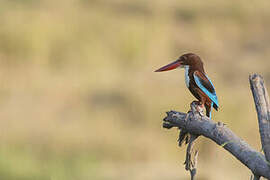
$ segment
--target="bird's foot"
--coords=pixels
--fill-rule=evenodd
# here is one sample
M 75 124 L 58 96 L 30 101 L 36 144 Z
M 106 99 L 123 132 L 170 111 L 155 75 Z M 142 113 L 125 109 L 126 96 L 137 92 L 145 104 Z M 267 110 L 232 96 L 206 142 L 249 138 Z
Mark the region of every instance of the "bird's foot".
M 195 108 L 197 108 L 197 112 L 198 112 L 200 116 L 204 116 L 204 112 L 203 114 L 204 111 L 203 106 L 199 105 Z
M 204 105 L 202 104 L 198 101 L 193 101 L 190 106 L 191 106 L 191 110 L 193 113 L 197 113 L 201 116 L 204 116 L 204 112 L 203 114 L 204 110 Z

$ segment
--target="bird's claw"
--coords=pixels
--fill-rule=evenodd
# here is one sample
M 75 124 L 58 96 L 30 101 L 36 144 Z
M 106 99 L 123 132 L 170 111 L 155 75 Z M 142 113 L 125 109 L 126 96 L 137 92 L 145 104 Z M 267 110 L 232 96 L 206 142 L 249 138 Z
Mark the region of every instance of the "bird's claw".
M 199 101 L 194 101 L 190 104 L 191 108 L 191 112 L 194 114 L 197 113 L 201 116 L 204 116 L 204 112 L 203 114 L 204 110 L 203 111 L 204 106 L 202 105 L 201 105 Z
M 198 105 L 197 104 L 196 109 L 199 115 L 203 117 L 204 115 L 203 111 L 204 113 L 204 111 L 202 106 Z

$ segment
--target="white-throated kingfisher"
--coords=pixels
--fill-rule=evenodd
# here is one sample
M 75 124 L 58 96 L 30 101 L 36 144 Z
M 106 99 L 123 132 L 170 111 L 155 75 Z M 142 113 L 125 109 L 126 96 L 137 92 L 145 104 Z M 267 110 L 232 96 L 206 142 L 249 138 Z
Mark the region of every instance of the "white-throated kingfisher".
M 201 107 L 205 107 L 206 111 L 206 115 L 211 119 L 211 111 L 213 107 L 217 110 L 218 110 L 219 106 L 217 97 L 214 86 L 213 85 L 211 81 L 206 74 L 204 70 L 203 63 L 200 57 L 193 53 L 188 53 L 181 56 L 175 61 L 155 71 L 155 72 L 159 72 L 166 71 L 178 68 L 184 68 L 185 70 L 185 82 L 187 87 L 193 95 L 195 97 L 198 99 L 198 102 Z

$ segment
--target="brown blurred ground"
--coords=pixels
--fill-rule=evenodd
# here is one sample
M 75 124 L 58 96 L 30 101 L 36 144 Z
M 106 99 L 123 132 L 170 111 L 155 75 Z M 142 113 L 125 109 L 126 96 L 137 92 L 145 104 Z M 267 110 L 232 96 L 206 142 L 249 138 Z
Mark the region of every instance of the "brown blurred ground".
M 159 180 L 189 179 L 189 174 L 183 169 L 184 148 L 177 148 L 177 130 L 167 131 L 161 127 L 165 111 L 172 110 L 187 111 L 193 98 L 185 87 L 183 71 L 176 71 L 165 73 L 153 73 L 155 69 L 175 59 L 183 53 L 192 52 L 199 54 L 204 60 L 207 72 L 215 85 L 221 107 L 219 112 L 213 113 L 213 119 L 224 122 L 241 137 L 259 151 L 260 145 L 255 110 L 248 82 L 248 75 L 254 72 L 261 73 L 269 86 L 270 82 L 270 22 L 270 2 L 266 0 L 250 1 L 236 1 L 232 0 L 222 1 L 207 0 L 203 1 L 182 1 L 171 0 L 167 1 L 81 0 L 1 0 L 0 5 L 0 123 L 0 179 L 51 180 L 115 180 L 122 179 L 135 180 L 148 179 Z M 200 152 L 198 177 L 202 180 L 217 179 L 248 179 L 251 173 L 226 151 L 204 138 L 200 138 L 198 146 Z

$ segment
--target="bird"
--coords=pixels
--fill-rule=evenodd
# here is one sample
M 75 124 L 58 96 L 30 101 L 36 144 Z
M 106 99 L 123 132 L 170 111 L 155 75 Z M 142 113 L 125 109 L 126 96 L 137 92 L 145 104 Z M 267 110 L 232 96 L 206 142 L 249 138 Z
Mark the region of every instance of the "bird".
M 218 100 L 214 86 L 210 79 L 206 74 L 204 69 L 204 65 L 200 57 L 197 55 L 193 53 L 187 53 L 182 55 L 177 59 L 177 60 L 171 63 L 156 70 L 155 72 L 160 72 L 172 70 L 178 68 L 184 68 L 185 70 L 185 82 L 186 86 L 194 97 L 198 100 L 197 102 L 199 107 L 204 108 L 205 106 L 206 111 L 206 115 L 210 120 L 211 118 L 211 112 L 213 108 L 217 111 L 218 111 L 219 105 Z

